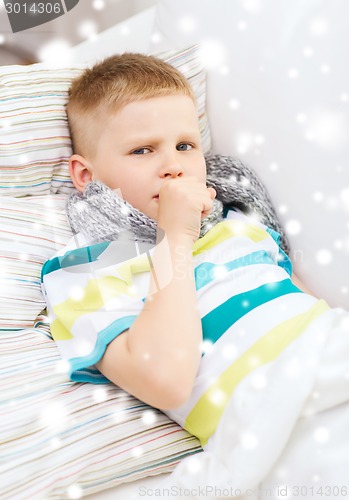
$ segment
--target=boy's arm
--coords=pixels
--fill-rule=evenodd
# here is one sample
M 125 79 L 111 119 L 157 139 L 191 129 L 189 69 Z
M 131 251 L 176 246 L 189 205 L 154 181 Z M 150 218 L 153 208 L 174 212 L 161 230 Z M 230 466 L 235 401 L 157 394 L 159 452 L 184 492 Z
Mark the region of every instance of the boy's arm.
M 316 295 L 308 289 L 303 283 L 295 274 L 296 273 L 292 273 L 291 281 L 300 289 L 304 292 L 314 296 Z
M 192 258 L 192 247 L 199 235 L 201 218 L 206 217 L 212 208 L 215 191 L 193 177 L 185 177 L 170 180 L 164 184 L 159 193 L 158 226 L 158 234 L 165 234 L 164 239 L 156 245 L 152 258 L 153 270 L 148 295 L 143 310 L 127 332 L 122 334 L 109 344 L 102 359 L 96 366 L 108 379 L 148 404 L 163 409 L 173 409 L 183 404 L 191 393 L 201 358 L 202 326 L 198 308 Z
M 163 242 L 155 247 L 152 260 L 153 270 L 148 296 L 142 311 L 129 330 L 121 334 L 109 344 L 102 359 L 97 365 L 98 369 L 111 381 L 144 402 L 161 409 L 172 409 L 182 405 L 190 395 L 201 357 L 202 327 L 198 309 L 192 259 L 192 242 L 188 237 L 180 236 L 165 238 Z

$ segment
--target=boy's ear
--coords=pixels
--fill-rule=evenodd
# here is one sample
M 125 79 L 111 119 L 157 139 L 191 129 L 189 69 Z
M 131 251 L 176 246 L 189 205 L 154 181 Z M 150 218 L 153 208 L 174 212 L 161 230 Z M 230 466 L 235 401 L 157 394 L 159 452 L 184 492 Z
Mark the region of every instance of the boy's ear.
M 78 191 L 82 192 L 88 183 L 93 180 L 93 172 L 91 164 L 83 157 L 77 154 L 73 154 L 69 160 L 69 168 L 70 176 L 75 187 Z

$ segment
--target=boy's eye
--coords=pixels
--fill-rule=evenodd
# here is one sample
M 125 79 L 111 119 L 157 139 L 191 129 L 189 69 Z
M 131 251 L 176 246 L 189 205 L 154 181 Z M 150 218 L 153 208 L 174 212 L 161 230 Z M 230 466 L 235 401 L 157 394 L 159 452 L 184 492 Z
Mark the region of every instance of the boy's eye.
M 149 148 L 141 148 L 137 149 L 133 151 L 132 150 L 132 154 L 141 155 L 146 153 L 143 152 L 148 151 L 148 152 L 150 151 Z
M 187 151 L 192 149 L 194 147 L 191 144 L 187 143 L 182 143 L 177 146 L 177 149 L 180 151 Z

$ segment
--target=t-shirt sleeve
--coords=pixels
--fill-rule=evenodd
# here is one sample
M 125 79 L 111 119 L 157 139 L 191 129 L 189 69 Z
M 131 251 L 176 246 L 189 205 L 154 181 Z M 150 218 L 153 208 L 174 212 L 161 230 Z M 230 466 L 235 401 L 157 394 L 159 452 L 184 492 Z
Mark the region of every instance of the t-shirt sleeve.
M 109 343 L 119 335 L 130 327 L 143 309 L 149 282 L 149 259 L 146 253 L 125 261 L 119 259 L 123 253 L 119 243 L 114 241 L 97 244 L 67 251 L 46 261 L 42 269 L 41 280 L 49 317 L 51 334 L 56 343 L 62 358 L 67 364 L 67 371 L 72 381 L 103 383 L 109 382 L 94 365 L 102 358 Z
M 291 277 L 293 272 L 293 268 L 291 260 L 281 247 L 281 235 L 276 231 L 255 218 L 254 217 L 250 217 L 238 208 L 234 207 L 225 211 L 224 215 L 226 219 L 239 218 L 245 221 L 247 221 L 265 230 L 278 246 L 277 264 L 284 269 L 289 275 Z

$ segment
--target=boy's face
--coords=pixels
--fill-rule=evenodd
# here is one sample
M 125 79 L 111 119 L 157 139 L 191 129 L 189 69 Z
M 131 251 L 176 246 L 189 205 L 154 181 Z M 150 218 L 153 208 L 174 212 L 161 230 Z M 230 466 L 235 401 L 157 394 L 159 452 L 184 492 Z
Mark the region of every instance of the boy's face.
M 72 155 L 70 162 L 70 171 L 75 187 L 82 192 L 86 184 L 92 180 L 100 180 L 113 189 L 119 188 L 123 199 L 153 219 L 157 221 L 159 191 L 164 181 L 179 176 L 194 176 L 201 182 L 206 183 L 206 167 L 202 148 L 196 107 L 191 97 L 182 95 L 172 95 L 151 98 L 127 104 L 106 121 L 104 128 L 96 145 L 96 154 L 92 163 L 78 155 Z

